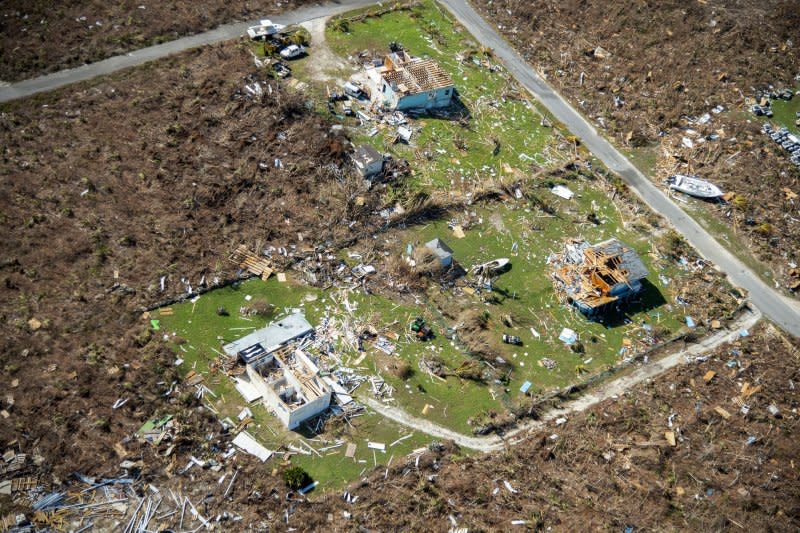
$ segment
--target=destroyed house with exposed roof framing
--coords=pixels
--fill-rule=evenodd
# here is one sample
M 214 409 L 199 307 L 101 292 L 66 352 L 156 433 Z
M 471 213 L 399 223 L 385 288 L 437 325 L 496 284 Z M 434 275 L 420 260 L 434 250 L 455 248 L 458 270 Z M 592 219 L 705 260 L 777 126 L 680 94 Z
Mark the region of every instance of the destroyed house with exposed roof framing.
M 400 50 L 386 56 L 380 66 L 367 67 L 367 74 L 373 86 L 372 94 L 374 99 L 382 103 L 388 108 L 400 110 L 442 108 L 450 105 L 455 92 L 455 87 L 451 78 L 439 65 L 435 60 L 411 57 L 407 52 Z
M 319 369 L 309 356 L 293 342 L 310 334 L 314 330 L 301 313 L 295 313 L 224 346 L 223 350 L 230 356 L 240 358 L 245 364 L 247 380 L 266 406 L 290 429 L 294 429 L 304 421 L 317 415 L 327 409 L 331 401 L 331 387 L 319 376 Z
M 642 280 L 649 274 L 635 250 L 616 239 L 611 239 L 594 245 L 582 240 L 567 243 L 562 253 L 552 255 L 548 260 L 552 270 L 552 276 L 557 295 L 564 301 L 590 317 L 607 312 L 611 306 L 624 302 L 642 291 Z

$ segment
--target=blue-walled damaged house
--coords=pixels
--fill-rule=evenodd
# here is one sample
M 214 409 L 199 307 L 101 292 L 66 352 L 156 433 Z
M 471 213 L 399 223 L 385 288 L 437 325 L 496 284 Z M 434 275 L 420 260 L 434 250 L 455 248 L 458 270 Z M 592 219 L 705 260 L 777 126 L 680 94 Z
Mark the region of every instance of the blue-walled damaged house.
M 398 110 L 422 110 L 447 107 L 451 104 L 455 91 L 455 86 L 450 76 L 432 59 L 414 58 L 403 50 L 386 55 L 381 65 L 367 67 L 367 74 L 372 85 L 372 99 L 389 109 Z

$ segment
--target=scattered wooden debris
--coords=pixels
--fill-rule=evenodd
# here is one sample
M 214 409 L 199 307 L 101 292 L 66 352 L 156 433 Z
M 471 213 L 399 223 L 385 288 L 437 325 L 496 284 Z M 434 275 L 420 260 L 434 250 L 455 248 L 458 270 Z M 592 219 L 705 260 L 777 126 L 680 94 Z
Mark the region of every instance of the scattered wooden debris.
M 255 254 L 249 251 L 245 245 L 240 245 L 230 256 L 231 261 L 239 265 L 239 267 L 250 272 L 255 275 L 260 276 L 265 282 L 274 271 L 273 265 L 270 260 L 264 257 Z

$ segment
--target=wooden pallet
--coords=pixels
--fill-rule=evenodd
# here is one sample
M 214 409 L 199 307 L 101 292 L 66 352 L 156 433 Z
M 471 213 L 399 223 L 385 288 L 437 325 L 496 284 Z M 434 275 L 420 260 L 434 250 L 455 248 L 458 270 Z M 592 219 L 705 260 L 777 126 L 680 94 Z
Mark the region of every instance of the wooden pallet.
M 249 251 L 246 246 L 241 245 L 230 255 L 230 260 L 235 263 L 241 268 L 261 277 L 265 282 L 274 271 L 272 263 L 266 258 L 255 254 Z

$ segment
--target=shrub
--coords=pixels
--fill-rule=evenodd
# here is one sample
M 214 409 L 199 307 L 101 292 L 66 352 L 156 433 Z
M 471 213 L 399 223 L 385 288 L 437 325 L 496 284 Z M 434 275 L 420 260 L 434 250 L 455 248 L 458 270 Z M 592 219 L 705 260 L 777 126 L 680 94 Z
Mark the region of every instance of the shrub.
M 272 316 L 275 312 L 275 306 L 263 299 L 257 299 L 252 302 L 251 306 L 251 310 L 254 315 L 261 316 Z
M 288 40 L 293 44 L 307 46 L 310 44 L 310 33 L 304 28 L 300 27 L 299 29 L 290 35 Z
M 309 485 L 312 481 L 311 476 L 302 468 L 298 466 L 289 468 L 283 472 L 283 479 L 287 486 L 292 490 L 299 490 Z
M 755 230 L 759 234 L 766 237 L 772 235 L 774 229 L 772 225 L 766 222 L 759 225 Z
M 733 206 L 741 210 L 746 210 L 749 206 L 749 201 L 744 196 L 737 195 L 732 202 Z
M 350 33 L 350 25 L 348 19 L 337 19 L 331 23 L 331 29 L 339 32 L 346 33 Z

